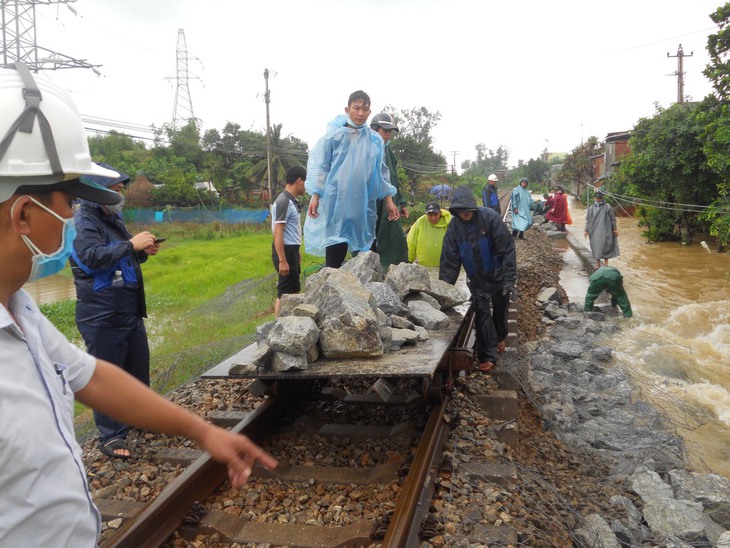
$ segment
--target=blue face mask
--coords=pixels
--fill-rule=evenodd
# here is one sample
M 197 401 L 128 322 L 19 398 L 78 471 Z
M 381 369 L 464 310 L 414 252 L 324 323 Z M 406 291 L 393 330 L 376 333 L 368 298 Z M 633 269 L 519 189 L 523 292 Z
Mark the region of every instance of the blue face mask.
M 361 129 L 361 128 L 365 127 L 366 123 L 359 125 L 355 124 L 349 116 L 348 117 L 348 125 L 349 125 L 357 129 Z
M 33 202 L 63 223 L 63 228 L 62 241 L 59 248 L 51 254 L 45 254 L 25 235 L 20 236 L 33 254 L 31 272 L 27 281 L 34 281 L 54 274 L 62 270 L 73 250 L 73 241 L 76 235 L 76 230 L 72 218 L 65 219 L 30 196 L 26 196 Z M 12 217 L 15 204 L 12 205 L 11 212 Z

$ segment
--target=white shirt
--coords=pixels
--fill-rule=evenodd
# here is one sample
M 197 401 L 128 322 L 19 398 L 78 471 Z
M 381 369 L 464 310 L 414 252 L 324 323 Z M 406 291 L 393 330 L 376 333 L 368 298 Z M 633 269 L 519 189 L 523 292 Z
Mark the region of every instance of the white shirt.
M 81 449 L 76 441 L 73 428 L 74 392 L 83 388 L 89 381 L 95 369 L 95 359 L 72 344 L 44 317 L 26 292 L 22 289 L 12 296 L 9 305 L 18 321 L 17 325 L 4 307 L 0 305 L 0 547 L 48 546 L 95 547 L 100 529 L 100 518 L 88 490 Z

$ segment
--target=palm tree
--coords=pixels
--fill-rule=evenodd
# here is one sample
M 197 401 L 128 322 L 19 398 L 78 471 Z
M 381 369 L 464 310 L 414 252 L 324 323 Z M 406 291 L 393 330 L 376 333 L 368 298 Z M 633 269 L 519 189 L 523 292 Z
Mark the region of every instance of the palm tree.
M 276 124 L 272 126 L 271 141 L 271 176 L 272 200 L 284 185 L 286 172 L 290 167 L 298 165 L 306 165 L 308 154 L 307 144 L 291 135 L 282 139 L 281 134 L 282 124 Z M 268 169 L 268 163 L 266 157 L 249 168 L 246 172 L 246 176 L 254 180 L 262 190 L 266 188 Z

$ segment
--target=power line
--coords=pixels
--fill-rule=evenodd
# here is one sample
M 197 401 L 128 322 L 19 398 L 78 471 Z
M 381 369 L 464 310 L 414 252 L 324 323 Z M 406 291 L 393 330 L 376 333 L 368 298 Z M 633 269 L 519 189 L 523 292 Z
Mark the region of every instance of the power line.
M 93 65 L 84 60 L 76 59 L 62 53 L 38 45 L 36 27 L 36 5 L 65 4 L 72 12 L 76 11 L 67 4 L 76 0 L 46 0 L 42 2 L 35 0 L 3 0 L 0 4 L 2 16 L 2 41 L 0 53 L 3 65 L 8 65 L 17 62 L 27 65 L 30 70 L 37 73 L 41 70 L 55 70 L 71 68 L 91 68 L 96 74 L 100 74 L 96 67 L 102 65 Z

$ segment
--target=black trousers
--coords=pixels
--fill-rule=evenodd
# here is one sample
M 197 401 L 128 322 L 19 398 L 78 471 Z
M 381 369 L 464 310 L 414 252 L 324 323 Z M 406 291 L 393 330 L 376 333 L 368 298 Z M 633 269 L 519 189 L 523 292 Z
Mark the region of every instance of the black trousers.
M 143 383 L 149 386 L 150 382 L 149 372 L 150 360 L 150 354 L 144 321 L 140 318 L 131 325 L 111 327 L 101 327 L 80 323 L 77 326 L 86 344 L 89 354 L 112 363 L 129 373 Z M 98 411 L 94 411 L 95 422 L 99 432 L 100 442 L 105 443 L 109 440 L 126 438 L 128 426 Z M 127 402 L 132 406 L 136 402 Z
M 478 363 L 488 362 L 497 363 L 497 343 L 504 340 L 508 333 L 507 312 L 508 314 L 509 297 L 502 294 L 503 285 L 489 284 L 488 286 L 476 288 L 470 285 L 475 316 L 476 352 Z

